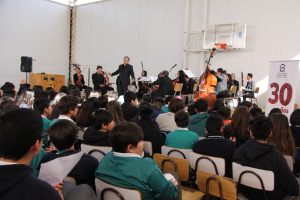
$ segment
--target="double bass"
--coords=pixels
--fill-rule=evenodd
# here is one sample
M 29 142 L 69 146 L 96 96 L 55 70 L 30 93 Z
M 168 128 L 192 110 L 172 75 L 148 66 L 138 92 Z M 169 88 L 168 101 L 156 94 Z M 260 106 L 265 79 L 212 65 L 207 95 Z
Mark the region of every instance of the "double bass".
M 209 68 L 210 62 L 216 52 L 216 48 L 213 48 L 211 52 L 208 60 L 206 64 L 206 68 L 204 73 L 200 76 L 199 81 L 200 90 L 195 94 L 194 101 L 196 101 L 201 98 L 206 100 L 208 102 L 208 106 L 211 108 L 212 108 L 216 101 L 216 97 L 215 88 L 217 85 L 217 77 L 213 74 L 211 72 Z

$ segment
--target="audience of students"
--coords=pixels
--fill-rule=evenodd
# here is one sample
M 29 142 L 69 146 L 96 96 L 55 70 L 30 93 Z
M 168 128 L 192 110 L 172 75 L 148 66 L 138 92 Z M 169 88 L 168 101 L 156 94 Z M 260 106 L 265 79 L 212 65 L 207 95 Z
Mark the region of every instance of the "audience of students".
M 232 176 L 232 169 L 231 160 L 236 147 L 234 142 L 231 141 L 223 137 L 223 120 L 220 115 L 216 114 L 210 116 L 209 117 L 206 122 L 206 138 L 198 141 L 194 144 L 193 148 L 193 152 L 198 153 L 205 155 L 223 158 L 225 159 L 225 176 L 230 177 Z
M 124 102 L 121 107 L 122 109 L 123 115 L 125 120 L 130 121 L 135 117 L 136 117 L 137 113 L 137 106 L 138 102 L 137 98 L 137 94 L 129 91 L 125 93 L 124 98 Z
M 113 119 L 113 116 L 109 111 L 100 109 L 101 110 L 97 110 L 93 115 L 93 118 L 92 125 L 89 127 L 87 129 L 84 133 L 83 138 L 83 143 L 88 145 L 99 146 L 111 146 L 110 136 L 110 132 L 111 132 L 115 125 L 115 123 Z
M 249 138 L 250 134 L 250 130 L 249 126 L 250 122 L 250 113 L 247 108 L 248 107 L 242 106 L 239 107 L 237 107 L 232 116 L 231 122 L 232 123 L 225 128 L 224 129 L 224 136 L 229 139 L 229 138 L 233 138 L 237 141 L 236 142 L 237 147 L 245 143 Z
M 138 109 L 138 117 L 137 124 L 142 128 L 144 136 L 144 140 L 146 141 L 150 141 L 152 144 L 152 148 L 153 154 L 156 153 L 161 153 L 161 147 L 164 143 L 163 137 L 161 132 L 156 122 L 152 120 L 152 115 L 153 111 L 151 107 L 148 105 L 140 105 Z
M 275 146 L 278 151 L 282 153 L 282 155 L 292 156 L 294 162 L 296 154 L 296 147 L 289 124 L 288 119 L 284 114 L 278 113 L 276 113 L 271 115 L 270 119 L 271 119 L 273 125 L 272 132 L 268 140 L 268 143 Z
M 177 199 L 178 192 L 176 186 L 178 183 L 175 179 L 168 181 L 164 176 L 161 171 L 153 160 L 149 158 L 142 158 L 144 146 L 143 139 L 143 132 L 141 128 L 132 122 L 119 122 L 113 130 L 111 134 L 111 139 L 113 151 L 105 156 L 100 163 L 96 171 L 96 177 L 104 181 L 117 186 L 139 190 L 142 194 L 142 200 L 159 199 L 169 199 L 167 200 Z
M 154 161 L 144 152 L 143 140 L 152 142 L 153 153 L 160 153 L 162 144 L 175 148 L 190 149 L 197 153 L 226 159 L 226 169 L 225 176 L 232 177 L 232 160 L 243 165 L 273 171 L 275 175 L 275 190 L 268 193 L 269 199 L 297 198 L 299 191 L 298 181 L 287 166 L 286 160 L 282 156 L 291 156 L 295 162 L 294 173 L 300 172 L 300 160 L 295 148 L 300 146 L 300 109 L 295 109 L 290 118 L 291 127 L 289 127 L 288 118 L 281 114 L 281 109 L 273 109 L 269 114 L 269 118 L 264 117 L 261 109 L 249 102 L 244 102 L 235 108 L 231 119 L 231 109 L 225 106 L 220 98 L 208 112 L 207 101 L 201 99 L 189 105 L 187 113 L 185 109 L 185 104 L 181 99 L 171 96 L 165 99 L 168 105 L 164 107 L 162 98 L 151 99 L 149 95 L 145 95 L 139 106 L 135 92 L 129 91 L 124 96 L 124 101 L 123 105 L 106 95 L 95 94 L 88 88 L 82 93 L 78 93 L 78 88 L 73 86 L 60 88 L 64 93 L 57 93 L 51 88 L 44 90 L 39 86 L 34 86 L 34 92 L 30 91 L 30 84 L 22 84 L 15 100 L 15 86 L 9 82 L 2 87 L 4 96 L 0 100 L 0 171 L 4 180 L 0 184 L 0 199 L 30 199 L 32 191 L 46 191 L 47 197 L 41 192 L 37 192 L 37 199 L 56 199 L 62 197 L 66 200 L 89 199 L 96 199 L 95 193 L 91 188 L 95 189 L 95 177 L 118 186 L 140 190 L 144 199 L 181 199 L 181 193 L 180 184 L 176 178 L 166 180 Z M 41 164 L 79 154 L 81 158 L 68 175 L 76 180 L 77 187 L 67 182 L 59 183 L 52 187 L 33 177 L 38 177 Z M 112 146 L 113 151 L 105 156 L 100 163 L 92 157 L 81 153 L 77 140 L 78 129 L 84 129 L 83 142 L 88 145 L 99 146 Z M 255 190 L 241 186 L 239 191 L 250 199 L 261 199 L 263 193 L 259 190 Z M 41 150 L 41 141 L 47 139 L 47 132 L 50 140 Z M 22 109 L 17 106 L 17 102 L 21 102 L 20 106 L 27 109 Z M 91 98 L 85 93 L 93 94 Z M 50 142 L 56 147 L 48 146 Z M 20 180 L 22 174 L 25 178 Z M 14 183 L 18 180 L 20 185 Z M 162 113 L 167 108 L 168 112 Z
M 267 144 L 272 132 L 272 123 L 270 119 L 263 116 L 259 116 L 252 121 L 251 126 L 251 139 L 247 141 L 244 145 L 240 146 L 235 152 L 233 156 L 232 161 L 238 163 L 242 165 L 256 168 L 271 171 L 275 174 L 274 175 L 275 183 L 273 191 L 266 191 L 267 199 L 283 199 L 287 196 L 299 196 L 299 185 L 297 179 L 288 166 L 287 162 L 283 156 L 274 146 Z M 247 198 L 252 199 L 264 199 L 264 193 L 260 190 L 254 189 L 241 185 L 240 185 L 239 189 L 242 194 Z
M 224 125 L 224 126 L 232 124 L 231 123 L 231 109 L 227 107 L 222 107 L 218 109 L 218 114 L 222 117 Z
M 189 114 L 184 110 L 180 110 L 175 113 L 175 121 L 178 128 L 175 130 L 169 133 L 166 138 L 165 145 L 171 147 L 175 148 L 188 149 L 192 149 L 193 145 L 199 140 L 199 136 L 194 132 L 188 130 L 189 120 Z
M 250 119 L 253 119 L 259 116 L 264 115 L 264 114 L 261 108 L 260 108 L 256 106 L 255 106 L 251 108 L 249 112 L 250 112 Z
M 297 109 L 293 111 L 290 117 L 291 130 L 293 135 L 293 137 L 295 141 L 296 147 L 300 147 L 300 109 Z
M 83 129 L 88 127 L 92 125 L 92 115 L 94 111 L 100 108 L 100 103 L 97 98 L 93 97 L 90 97 L 92 98 L 89 98 L 81 104 L 80 109 L 76 118 L 76 122 L 77 126 Z
M 58 103 L 58 109 L 60 114 L 59 114 L 58 118 L 54 119 L 51 123 L 50 126 L 54 124 L 57 121 L 61 119 L 65 119 L 73 122 L 74 124 L 78 111 L 78 102 L 77 98 L 76 98 L 72 96 L 66 95 L 61 98 Z
M 275 108 L 271 109 L 268 115 L 269 118 L 272 114 L 278 113 L 282 113 L 282 111 L 278 108 Z
M 191 116 L 190 121 L 188 128 L 189 130 L 194 132 L 198 134 L 199 137 L 204 137 L 205 135 L 205 127 L 206 121 L 209 115 L 207 112 L 208 112 L 208 105 L 207 101 L 203 99 L 198 99 L 194 104 L 195 110 L 197 114 Z
M 161 114 L 156 118 L 156 121 L 158 125 L 160 130 L 167 133 L 175 130 L 178 128 L 176 124 L 174 116 L 177 111 L 182 110 L 185 108 L 185 104 L 184 103 L 181 99 L 175 98 L 174 98 L 170 101 L 169 106 L 169 112 Z
M 41 147 L 42 119 L 40 115 L 29 109 L 20 109 L 8 112 L 1 116 L 0 123 L 0 195 L 0 199 L 5 200 L 17 199 L 30 200 L 34 199 L 57 200 L 61 200 L 59 193 L 61 190 L 61 186 L 58 182 L 56 187 L 51 186 L 47 183 L 34 177 L 32 174 L 32 170 L 29 166 L 31 161 L 40 151 Z
M 79 153 L 74 149 L 74 145 L 77 139 L 78 128 L 74 123 L 69 120 L 61 119 L 54 123 L 49 129 L 49 133 L 50 139 L 53 144 L 58 151 L 53 151 L 45 154 L 41 162 L 41 163 L 45 163 L 59 158 L 73 155 Z M 93 157 L 84 153 L 81 158 L 77 164 L 76 164 L 68 175 L 76 180 L 76 184 L 80 185 L 81 184 L 87 184 L 95 190 L 95 171 L 98 166 L 98 161 Z
M 112 112 L 113 118 L 113 119 L 115 122 L 116 123 L 123 121 L 124 121 L 123 113 L 122 110 L 121 106 L 119 102 L 115 100 L 108 102 L 106 106 L 106 110 L 108 110 L 111 114 Z

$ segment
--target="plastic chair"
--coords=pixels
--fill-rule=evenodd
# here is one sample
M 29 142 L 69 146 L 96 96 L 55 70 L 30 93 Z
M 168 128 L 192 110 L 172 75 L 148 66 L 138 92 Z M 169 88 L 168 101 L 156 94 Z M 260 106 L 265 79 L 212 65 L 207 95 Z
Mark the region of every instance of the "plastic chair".
M 142 200 L 142 196 L 140 191 L 137 190 L 124 188 L 113 185 L 96 178 L 95 180 L 96 190 L 97 195 L 98 199 L 105 200 Z

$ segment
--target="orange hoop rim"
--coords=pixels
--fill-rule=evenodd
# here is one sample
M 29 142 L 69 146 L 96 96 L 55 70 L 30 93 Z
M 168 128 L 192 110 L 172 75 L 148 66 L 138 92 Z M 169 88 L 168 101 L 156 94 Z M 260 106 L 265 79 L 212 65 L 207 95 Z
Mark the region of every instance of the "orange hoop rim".
M 227 43 L 215 43 L 216 48 L 218 49 L 225 50 L 227 47 Z

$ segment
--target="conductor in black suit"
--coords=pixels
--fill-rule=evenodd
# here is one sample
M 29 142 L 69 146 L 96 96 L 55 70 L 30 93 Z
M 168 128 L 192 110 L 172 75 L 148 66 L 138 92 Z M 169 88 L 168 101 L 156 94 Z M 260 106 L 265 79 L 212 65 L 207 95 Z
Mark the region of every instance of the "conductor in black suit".
M 129 60 L 130 60 L 128 56 L 125 56 L 123 59 L 123 64 L 120 65 L 117 71 L 109 74 L 112 76 L 119 75 L 117 79 L 117 91 L 119 96 L 122 95 L 124 95 L 128 89 L 128 85 L 130 84 L 130 75 L 132 79 L 135 80 L 135 74 L 134 76 L 133 66 L 129 64 Z

